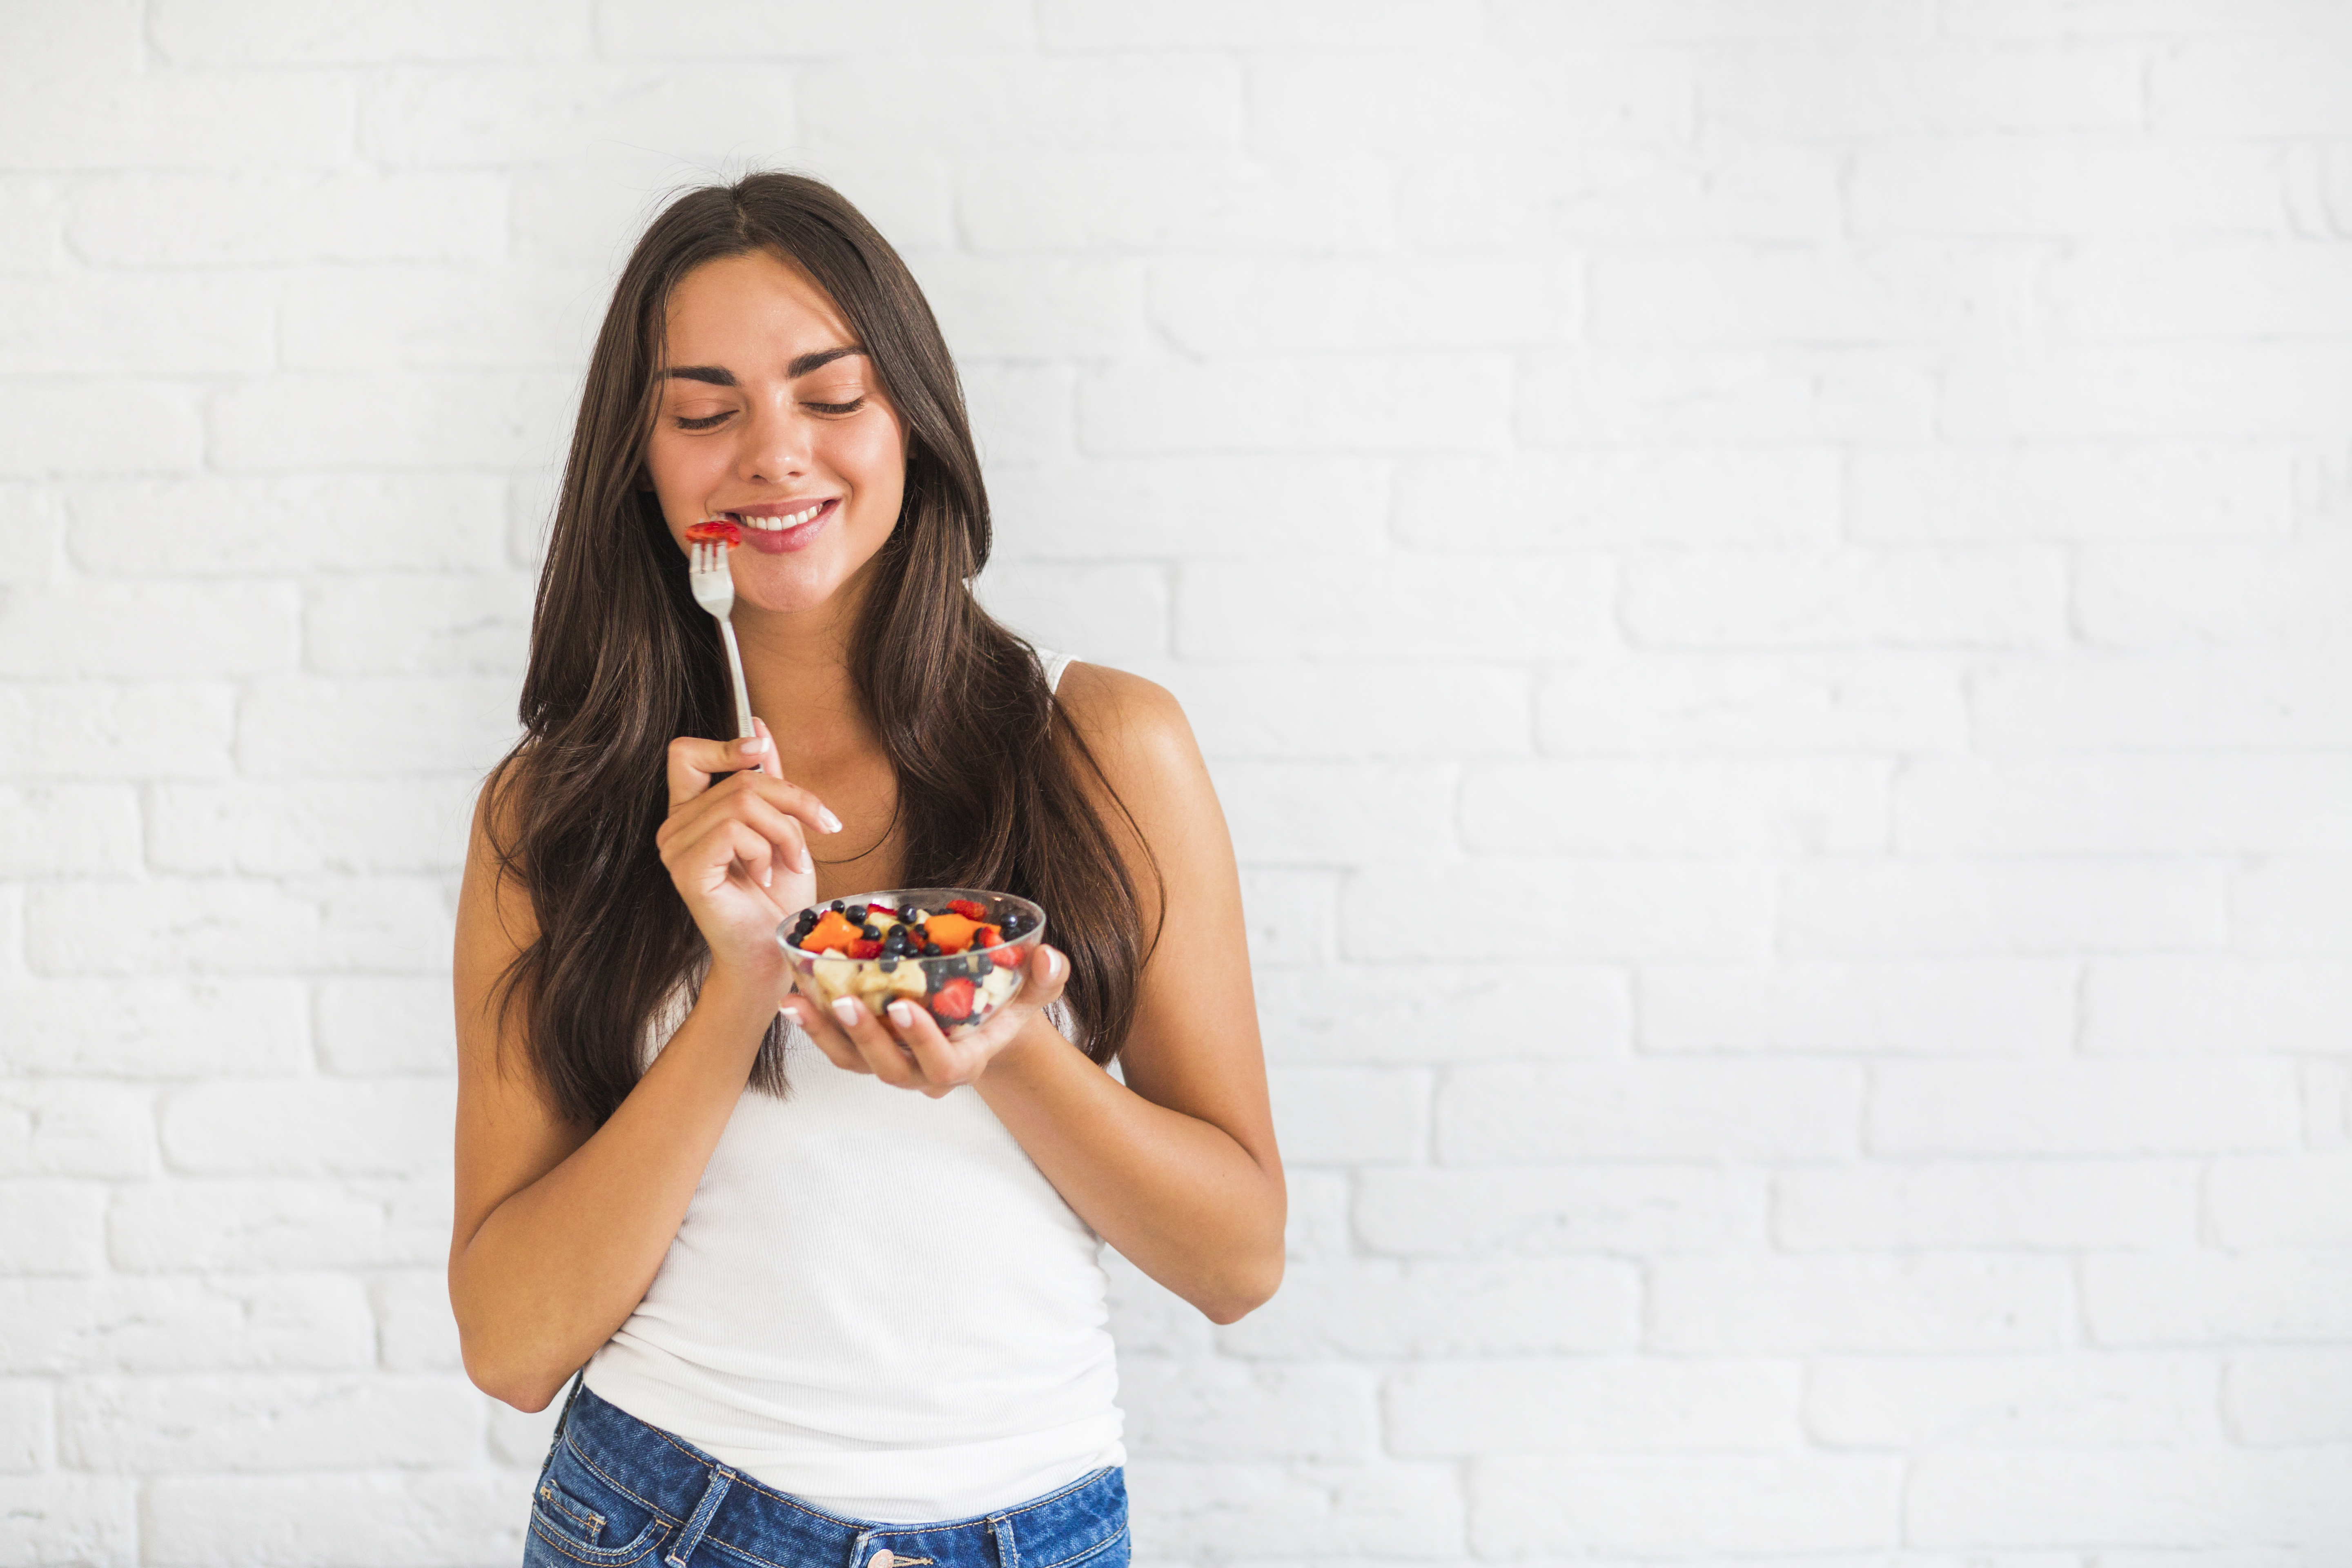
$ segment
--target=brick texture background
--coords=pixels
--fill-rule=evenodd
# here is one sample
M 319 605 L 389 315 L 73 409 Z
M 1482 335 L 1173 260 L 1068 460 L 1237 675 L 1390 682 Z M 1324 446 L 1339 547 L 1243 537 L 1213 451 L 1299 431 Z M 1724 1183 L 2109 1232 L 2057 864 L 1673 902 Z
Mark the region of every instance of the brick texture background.
M 495 1407 L 460 1375 L 444 1290 L 452 1104 L 446 952 L 467 800 L 509 732 L 536 551 L 589 333 L 634 229 L 675 184 L 781 163 L 836 180 L 909 256 L 961 356 L 1001 521 L 986 597 L 1019 626 L 1177 690 L 1212 758 L 1238 844 L 1296 1217 L 1289 1282 L 1266 1310 L 1219 1331 L 1122 1267 L 1118 1311 L 1140 1558 L 1156 1566 L 1519 1563 L 1701 1568 L 2342 1568 L 2352 1550 L 2352 6 L 2318 0 L 0 0 L 0 1563 L 446 1568 L 511 1562 L 547 1421 Z

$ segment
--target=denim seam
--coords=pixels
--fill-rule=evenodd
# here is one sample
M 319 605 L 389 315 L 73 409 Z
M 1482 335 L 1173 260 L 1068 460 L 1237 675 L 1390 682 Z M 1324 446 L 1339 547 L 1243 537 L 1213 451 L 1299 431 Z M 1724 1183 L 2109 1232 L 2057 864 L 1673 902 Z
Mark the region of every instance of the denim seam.
M 775 1491 L 761 1485 L 753 1478 L 738 1475 L 738 1484 L 807 1514 L 831 1522 L 854 1525 L 858 1521 L 829 1514 L 812 1508 L 787 1494 Z M 711 1468 L 711 1461 L 686 1447 L 660 1428 L 641 1423 L 655 1436 L 698 1466 Z
M 621 1561 L 621 1554 L 630 1551 L 635 1542 L 614 1549 L 588 1549 L 609 1552 L 609 1555 L 602 1558 L 583 1557 L 573 1548 L 581 1543 L 568 1542 L 550 1531 L 536 1518 L 530 1521 L 530 1531 L 549 1546 L 575 1561 L 594 1568 L 609 1568 Z M 668 1533 L 668 1526 L 657 1520 L 647 1529 L 645 1547 L 630 1562 L 641 1562 L 657 1551 Z
M 1123 1521 L 1116 1531 L 1076 1553 L 1053 1563 L 1037 1565 L 1037 1568 L 1066 1568 L 1066 1565 L 1082 1562 L 1114 1545 L 1129 1533 L 1129 1525 Z
M 683 1522 L 651 1500 L 641 1497 L 629 1488 L 604 1471 L 577 1447 L 567 1435 L 563 1440 L 564 1447 L 587 1468 L 616 1490 L 646 1508 L 656 1517 L 674 1527 Z
M 1105 1466 L 1076 1480 L 1060 1490 L 1032 1501 L 1018 1509 L 1005 1511 L 997 1517 L 1013 1518 L 1056 1501 L 1087 1486 L 1108 1473 L 1114 1467 Z
M 540 1482 L 535 1496 L 538 1501 L 580 1526 L 592 1539 L 601 1534 L 607 1521 L 602 1516 L 586 1508 L 572 1506 L 577 1500 L 572 1500 L 544 1476 Z

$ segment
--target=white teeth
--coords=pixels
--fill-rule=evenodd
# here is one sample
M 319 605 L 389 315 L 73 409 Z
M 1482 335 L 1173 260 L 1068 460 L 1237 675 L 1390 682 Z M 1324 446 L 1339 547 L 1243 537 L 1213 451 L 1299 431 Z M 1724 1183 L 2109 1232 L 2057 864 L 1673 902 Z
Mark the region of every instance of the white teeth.
M 741 524 L 765 531 L 781 531 L 787 528 L 796 526 L 814 518 L 827 503 L 820 502 L 801 511 L 782 517 L 740 517 L 737 519 Z

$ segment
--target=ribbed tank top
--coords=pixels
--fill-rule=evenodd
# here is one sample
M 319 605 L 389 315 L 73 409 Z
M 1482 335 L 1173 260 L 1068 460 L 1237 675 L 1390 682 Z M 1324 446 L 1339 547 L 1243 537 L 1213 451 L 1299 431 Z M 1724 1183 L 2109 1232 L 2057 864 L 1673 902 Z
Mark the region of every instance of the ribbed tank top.
M 970 1085 L 935 1100 L 836 1068 L 797 1029 L 785 1043 L 786 1097 L 747 1091 L 740 1098 L 651 1287 L 627 1321 L 591 1361 L 585 1381 L 602 1397 L 768 1485 L 838 1515 L 901 1523 L 968 1518 L 1033 1498 L 1125 1458 L 1100 1239 L 1064 1200 Z M 1071 660 L 1040 652 L 1053 686 Z

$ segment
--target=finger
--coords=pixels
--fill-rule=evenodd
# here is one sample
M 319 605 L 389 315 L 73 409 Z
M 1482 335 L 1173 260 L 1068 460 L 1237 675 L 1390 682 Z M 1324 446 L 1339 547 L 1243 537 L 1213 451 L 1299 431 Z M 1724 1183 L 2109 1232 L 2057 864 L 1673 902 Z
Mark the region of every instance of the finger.
M 798 1025 L 823 1054 L 836 1067 L 862 1074 L 871 1073 L 860 1055 L 831 1018 L 829 1012 L 813 998 L 798 996 L 788 997 L 780 1006 L 780 1013 Z
M 765 721 L 755 716 L 753 721 L 755 735 L 758 739 L 770 742 L 760 759 L 760 770 L 773 778 L 782 780 L 780 752 L 772 742 L 772 735 Z
M 781 812 L 799 819 L 818 833 L 830 834 L 841 831 L 841 820 L 811 791 L 762 770 L 740 773 L 736 787 L 756 795 Z
M 977 1077 L 983 1053 L 976 1042 L 949 1040 L 940 1028 L 930 1012 L 902 998 L 894 1000 L 886 1010 L 886 1019 L 896 1035 L 912 1052 L 924 1079 L 926 1092 L 937 1097 Z
M 681 837 L 663 856 L 676 880 L 706 893 L 716 892 L 724 884 L 740 861 L 750 880 L 762 889 L 772 886 L 774 865 L 772 845 L 740 820 L 722 816 L 711 822 L 705 832 Z
M 772 742 L 762 734 L 748 740 L 716 741 L 694 737 L 677 737 L 669 743 L 667 753 L 667 773 L 671 810 L 709 789 L 713 777 L 755 765 L 761 758 L 773 752 Z
M 844 1033 L 875 1076 L 897 1088 L 915 1088 L 923 1081 L 920 1070 L 897 1040 L 858 1000 L 844 997 L 829 1009 Z
M 1030 956 L 1024 970 L 1024 984 L 1013 1000 L 1014 1004 L 1040 1010 L 1060 999 L 1070 973 L 1067 958 L 1052 947 L 1041 943 Z
M 724 819 L 742 820 L 777 847 L 781 864 L 803 872 L 812 872 L 814 867 L 806 848 L 808 828 L 803 820 L 781 809 L 756 787 L 737 784 L 734 779 L 758 779 L 766 784 L 775 784 L 761 774 L 745 772 L 676 808 L 656 831 L 656 843 L 666 848 L 670 842 L 690 840 L 705 831 L 710 821 Z

